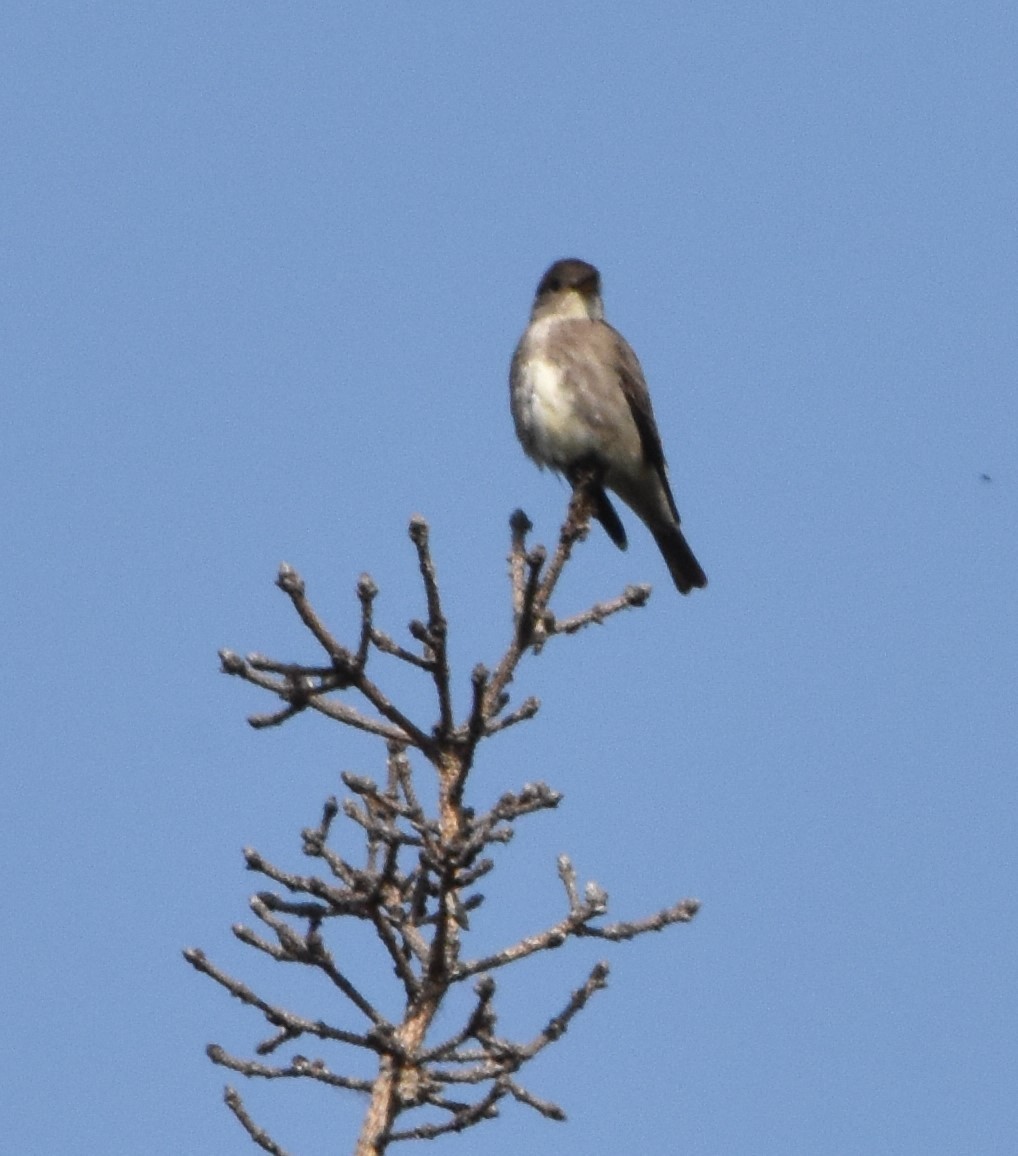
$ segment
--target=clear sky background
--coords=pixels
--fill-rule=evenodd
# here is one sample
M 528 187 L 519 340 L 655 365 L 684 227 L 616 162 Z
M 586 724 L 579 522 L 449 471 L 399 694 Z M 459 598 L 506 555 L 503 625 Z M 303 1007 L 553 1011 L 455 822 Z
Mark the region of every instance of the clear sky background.
M 1018 406 L 1017 402 L 1018 20 L 1013 2 L 677 3 L 126 3 L 5 0 L 0 51 L 2 703 L 2 1148 L 20 1156 L 254 1152 L 219 1100 L 225 1075 L 202 1055 L 210 1039 L 247 1055 L 263 1025 L 180 959 L 189 944 L 305 1012 L 344 1014 L 232 941 L 230 924 L 250 920 L 244 844 L 299 871 L 299 828 L 314 822 L 341 769 L 380 773 L 381 748 L 318 718 L 255 734 L 243 720 L 271 700 L 218 673 L 217 647 L 309 660 L 316 655 L 272 580 L 281 559 L 296 565 L 337 633 L 352 637 L 360 571 L 379 582 L 378 621 L 393 634 L 423 610 L 406 520 L 428 516 L 449 614 L 461 711 L 474 661 L 494 662 L 508 635 L 506 518 L 523 505 L 547 542 L 564 512 L 567 489 L 524 459 L 508 418 L 506 370 L 539 276 L 551 259 L 574 254 L 602 267 L 608 316 L 637 349 L 649 380 L 688 536 L 710 576 L 709 590 L 680 600 L 649 537 L 630 515 L 627 555 L 594 532 L 562 585 L 561 614 L 641 580 L 655 584 L 651 604 L 527 662 L 513 691 L 543 698 L 538 720 L 488 745 L 474 775 L 477 804 L 537 777 L 566 793 L 559 812 L 525 821 L 488 892 L 503 905 L 478 920 L 478 944 L 502 944 L 561 915 L 557 853 L 610 891 L 614 916 L 629 919 L 690 894 L 705 904 L 694 924 L 611 951 L 612 984 L 529 1073 L 529 1087 L 566 1107 L 566 1126 L 509 1105 L 501 1121 L 433 1145 L 434 1153 L 914 1154 L 1013 1153 L 1018 1149 L 1018 782 Z M 295 1156 L 350 1151 L 362 1110 L 356 1096 L 280 1083 L 241 1087 L 254 1113 Z M 605 950 L 582 947 L 504 977 L 504 1030 L 533 1033 Z M 411 707 L 428 718 L 427 696 L 404 686 Z

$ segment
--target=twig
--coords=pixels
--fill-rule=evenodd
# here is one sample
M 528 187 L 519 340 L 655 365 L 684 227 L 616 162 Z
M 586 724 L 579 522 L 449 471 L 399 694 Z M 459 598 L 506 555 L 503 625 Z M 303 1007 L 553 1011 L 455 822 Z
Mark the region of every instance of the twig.
M 289 1156 L 285 1149 L 276 1143 L 265 1131 L 255 1124 L 246 1110 L 239 1094 L 231 1087 L 227 1087 L 224 1092 L 224 1101 L 255 1144 L 273 1156 Z

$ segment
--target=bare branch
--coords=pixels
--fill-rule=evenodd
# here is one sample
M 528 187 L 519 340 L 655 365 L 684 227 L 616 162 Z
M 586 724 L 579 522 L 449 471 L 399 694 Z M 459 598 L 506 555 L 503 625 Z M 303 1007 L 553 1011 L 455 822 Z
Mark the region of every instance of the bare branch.
M 508 1091 L 520 1102 L 534 1109 L 547 1118 L 557 1122 L 563 1122 L 567 1119 L 565 1112 L 553 1102 L 539 1098 L 511 1080 L 507 1080 Z
M 322 672 L 317 668 L 275 663 L 259 655 L 252 655 L 245 659 L 229 651 L 220 651 L 222 670 L 277 695 L 289 704 L 286 708 L 272 714 L 251 716 L 248 721 L 256 730 L 278 725 L 309 707 L 344 724 L 390 740 L 419 745 L 415 737 L 422 733 L 410 724 L 412 733 L 365 715 L 348 705 L 323 696 L 338 688 L 333 672 Z M 269 670 L 286 672 L 279 677 L 272 677 L 263 672 Z
M 438 733 L 440 737 L 445 738 L 452 734 L 454 727 L 447 648 L 448 624 L 442 609 L 434 563 L 430 551 L 428 525 L 422 517 L 416 516 L 410 522 L 409 535 L 417 549 L 419 565 L 426 595 L 428 610 L 427 643 L 432 661 L 432 671 L 438 699 L 440 718 Z
M 387 1137 L 388 1142 L 416 1139 L 433 1139 L 445 1134 L 462 1132 L 467 1128 L 498 1115 L 496 1104 L 510 1091 L 501 1081 L 497 1081 L 484 1097 L 475 1105 L 462 1105 L 457 1107 L 450 1121 L 444 1124 L 427 1124 L 403 1131 L 391 1131 Z
M 461 981 L 473 975 L 498 969 L 534 954 L 559 947 L 590 920 L 604 914 L 604 905 L 596 903 L 581 903 L 579 907 L 553 926 L 540 933 L 526 937 L 514 944 L 486 957 L 461 964 L 455 975 L 455 981 Z
M 459 1048 L 468 1039 L 476 1037 L 479 1032 L 491 1032 L 494 1027 L 494 1014 L 492 1002 L 496 989 L 495 980 L 490 976 L 482 976 L 475 985 L 477 1001 L 463 1028 L 455 1035 L 433 1048 L 423 1053 L 420 1058 L 422 1062 L 427 1062 L 446 1059 Z
M 510 842 L 522 817 L 558 807 L 562 796 L 542 782 L 527 783 L 478 813 L 463 800 L 480 742 L 535 716 L 540 703 L 530 696 L 510 710 L 508 690 L 526 653 L 537 653 L 553 635 L 567 636 L 648 601 L 649 586 L 630 586 L 620 595 L 559 620 L 551 609 L 552 597 L 576 544 L 585 538 L 593 511 L 595 478 L 578 478 L 553 552 L 526 543 L 532 525 L 521 510 L 512 515 L 509 559 L 513 620 L 509 643 L 493 670 L 478 662 L 470 673 L 470 709 L 459 725 L 454 715 L 448 633 L 426 521 L 416 515 L 409 524 L 427 609 L 426 621 L 412 621 L 407 629 L 420 651 L 397 643 L 374 622 L 378 587 L 367 573 L 358 579 L 359 627 L 354 648 L 338 642 L 308 598 L 303 579 L 290 565 L 281 566 L 277 581 L 328 662 L 306 665 L 222 650 L 222 670 L 282 699 L 281 709 L 249 719 L 255 727 L 277 726 L 307 709 L 386 740 L 386 768 L 380 780 L 346 770 L 340 775 L 350 797 L 325 800 L 318 825 L 301 831 L 303 855 L 326 866 L 319 875 L 280 869 L 250 847 L 243 851 L 247 867 L 271 882 L 249 900 L 262 932 L 235 924 L 236 939 L 278 963 L 302 965 L 320 972 L 361 1017 L 364 1030 L 354 1032 L 296 1014 L 262 997 L 214 965 L 197 949 L 184 952 L 189 964 L 264 1017 L 271 1029 L 248 1060 L 209 1044 L 212 1062 L 252 1079 L 310 1079 L 327 1086 L 370 1094 L 356 1156 L 381 1156 L 392 1142 L 457 1133 L 494 1117 L 507 1096 L 552 1120 L 564 1120 L 562 1107 L 531 1092 L 518 1081 L 519 1069 L 564 1035 L 574 1018 L 607 983 L 608 965 L 601 962 L 527 1043 L 499 1036 L 493 972 L 578 937 L 622 941 L 693 918 L 699 903 L 688 899 L 640 920 L 601 924 L 608 908 L 608 894 L 593 881 L 580 888 L 571 860 L 560 855 L 558 869 L 568 912 L 555 924 L 479 959 L 464 958 L 462 943 L 485 897 L 474 886 L 495 867 L 488 849 Z M 352 919 L 383 946 L 401 994 L 401 1016 L 388 1019 L 336 961 L 348 957 L 325 942 L 337 919 Z M 387 655 L 430 677 L 437 719 L 430 728 L 417 724 L 365 673 L 373 652 Z M 298 1055 L 274 1065 L 264 1061 L 302 1037 L 353 1046 L 376 1057 L 377 1071 L 372 1079 L 336 1074 L 321 1060 Z M 430 1036 L 451 989 L 475 977 L 475 999 L 462 1018 L 433 1043 Z M 227 1103 L 253 1142 L 269 1153 L 284 1152 L 250 1117 L 235 1090 L 227 1089 Z M 338 817 L 349 820 L 363 850 L 356 863 L 331 845 Z M 408 755 L 410 748 L 431 768 L 434 782 L 422 790 Z M 419 1108 L 439 1116 L 397 1131 L 398 1118 Z
M 374 1051 L 380 1051 L 380 1043 L 365 1036 L 331 1027 L 322 1021 L 310 1021 L 271 1004 L 259 997 L 242 983 L 227 975 L 208 961 L 203 952 L 196 949 L 189 949 L 184 952 L 184 958 L 197 970 L 207 975 L 243 1002 L 261 1011 L 269 1023 L 277 1027 L 284 1027 L 293 1033 L 293 1039 L 305 1033 L 322 1039 L 333 1040 Z
M 530 1058 L 558 1039 L 564 1034 L 572 1020 L 586 1005 L 592 995 L 606 987 L 609 970 L 608 963 L 601 961 L 594 966 L 583 986 L 573 992 L 567 1006 L 547 1023 L 538 1036 L 521 1050 L 524 1058 Z
M 373 606 L 374 600 L 378 593 L 378 588 L 371 576 L 365 573 L 360 576 L 357 586 L 357 592 L 361 607 L 362 614 L 360 639 L 355 662 L 358 669 L 363 669 L 366 665 L 373 633 Z
M 533 527 L 527 515 L 520 508 L 512 512 L 509 522 L 511 531 L 511 546 L 509 558 L 512 590 L 514 619 L 518 620 L 523 612 L 526 559 L 526 537 Z
M 327 653 L 337 673 L 341 676 L 352 672 L 356 665 L 355 657 L 333 637 L 306 598 L 304 581 L 296 571 L 285 562 L 279 568 L 276 585 L 289 596 L 294 607 L 304 624 Z
M 394 970 L 402 982 L 408 1000 L 412 1001 L 419 995 L 421 984 L 411 965 L 408 955 L 401 947 L 384 912 L 376 909 L 371 912 L 371 917 L 379 937 L 394 964 Z
M 648 932 L 659 931 L 672 924 L 690 922 L 696 914 L 701 905 L 697 899 L 684 899 L 671 907 L 660 911 L 651 916 L 641 920 L 615 923 L 604 927 L 585 927 L 576 933 L 583 936 L 599 938 L 614 941 L 628 940 Z
M 471 679 L 473 695 L 471 711 L 467 725 L 468 738 L 474 746 L 486 730 L 485 709 L 486 694 L 490 673 L 483 664 L 477 664 L 472 671 Z
M 270 1137 L 265 1131 L 255 1124 L 246 1110 L 238 1092 L 231 1087 L 227 1087 L 224 1092 L 224 1101 L 255 1144 L 273 1156 L 290 1156 L 287 1152 Z
M 591 624 L 601 624 L 609 617 L 623 610 L 644 606 L 650 597 L 651 587 L 647 585 L 627 586 L 620 596 L 609 601 L 596 604 L 583 613 L 566 619 L 556 620 L 553 633 L 571 635 Z
M 530 696 L 515 710 L 487 724 L 485 731 L 486 735 L 491 736 L 520 722 L 526 721 L 536 716 L 540 708 L 540 702 L 536 697 Z
M 377 650 L 395 657 L 409 664 L 427 671 L 431 671 L 433 667 L 433 660 L 421 657 L 398 645 L 392 638 L 380 631 L 373 628 L 371 638 L 373 644 Z
M 575 869 L 569 857 L 563 854 L 559 856 L 557 862 L 559 875 L 565 888 L 571 913 L 577 911 L 581 905 L 577 885 L 577 879 Z
M 590 490 L 590 480 L 584 480 L 574 487 L 565 520 L 561 528 L 556 550 L 545 570 L 536 600 L 541 607 L 546 607 L 564 568 L 571 556 L 574 545 L 586 539 L 594 506 Z
M 361 729 L 372 729 L 376 733 L 389 740 L 406 742 L 426 752 L 434 750 L 433 741 L 417 726 L 391 703 L 374 683 L 361 672 L 356 679 L 356 688 L 386 720 L 393 724 L 396 729 L 361 726 Z M 311 705 L 327 714 L 326 704 L 313 699 Z M 336 713 L 337 721 L 350 722 L 346 718 Z M 353 722 L 348 725 L 361 725 Z
M 221 652 L 222 669 L 276 694 L 290 704 L 290 710 L 272 716 L 257 716 L 252 724 L 261 727 L 278 724 L 300 709 L 310 707 L 347 725 L 415 746 L 426 752 L 434 750 L 432 739 L 399 710 L 366 675 L 363 665 L 351 651 L 339 644 L 327 629 L 306 596 L 304 581 L 292 567 L 284 563 L 280 568 L 277 584 L 289 597 L 301 619 L 332 660 L 330 671 L 324 673 L 318 668 L 274 663 L 259 656 L 250 656 L 246 662 L 238 662 L 232 651 Z M 391 726 L 387 727 L 346 705 L 324 697 L 328 692 L 352 687 L 356 689 Z M 371 604 L 376 592 L 369 576 L 362 575 L 358 585 L 362 606 L 362 636 L 360 649 L 367 653 L 365 638 L 371 635 Z M 266 678 L 259 669 L 269 668 L 284 675 L 278 679 Z
M 334 1087 L 363 1092 L 370 1092 L 372 1084 L 370 1080 L 342 1076 L 331 1073 L 322 1061 L 310 1061 L 302 1056 L 295 1056 L 289 1065 L 275 1067 L 234 1057 L 219 1046 L 214 1044 L 207 1047 L 206 1053 L 212 1062 L 251 1078 L 278 1079 L 310 1079 Z

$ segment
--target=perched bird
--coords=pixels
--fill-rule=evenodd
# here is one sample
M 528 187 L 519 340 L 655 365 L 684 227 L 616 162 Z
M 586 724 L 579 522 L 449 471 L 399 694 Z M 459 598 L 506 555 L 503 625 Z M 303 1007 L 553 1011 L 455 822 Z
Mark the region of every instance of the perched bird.
M 578 258 L 555 261 L 538 284 L 529 323 L 514 353 L 510 373 L 510 401 L 517 434 L 529 458 L 562 474 L 575 486 L 586 476 L 594 476 L 594 514 L 619 549 L 627 548 L 626 532 L 604 488 L 613 490 L 649 528 L 664 558 L 675 585 L 682 595 L 707 584 L 707 578 L 680 530 L 680 519 L 669 484 L 665 459 L 644 376 L 636 355 L 621 334 L 604 321 L 599 271 Z

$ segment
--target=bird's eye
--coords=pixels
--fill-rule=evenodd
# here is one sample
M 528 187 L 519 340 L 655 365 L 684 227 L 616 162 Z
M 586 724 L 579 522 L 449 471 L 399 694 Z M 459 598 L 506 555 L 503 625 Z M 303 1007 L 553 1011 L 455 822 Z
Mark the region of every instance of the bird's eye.
M 547 284 L 549 291 L 555 292 L 559 291 L 562 287 L 561 281 L 557 278 L 551 278 Z

